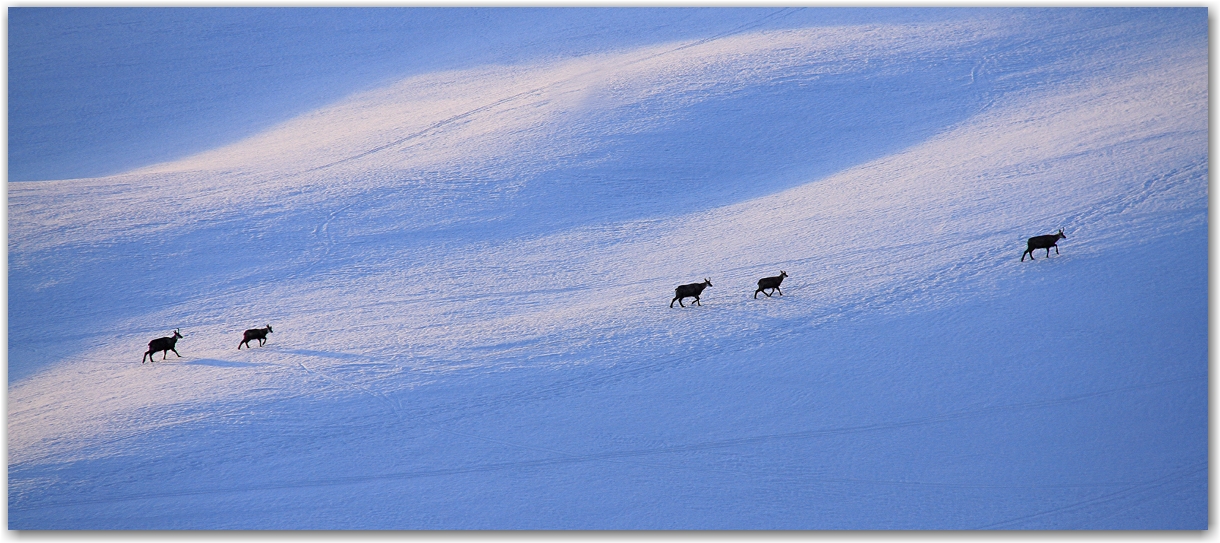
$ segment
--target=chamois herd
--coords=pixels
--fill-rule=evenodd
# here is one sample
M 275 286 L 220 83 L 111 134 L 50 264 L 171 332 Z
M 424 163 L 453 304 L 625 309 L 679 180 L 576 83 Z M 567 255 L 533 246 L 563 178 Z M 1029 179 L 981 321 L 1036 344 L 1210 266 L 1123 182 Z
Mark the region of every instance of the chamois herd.
M 153 356 L 158 352 L 164 352 L 163 357 L 163 361 L 167 358 L 168 352 L 173 351 L 178 357 L 182 357 L 175 349 L 177 340 L 184 337 L 181 333 L 179 329 L 175 329 L 171 336 L 165 337 L 157 338 L 149 342 L 147 351 L 142 358 L 142 363 L 145 363 L 145 358 L 149 361 L 154 361 Z M 249 341 L 253 340 L 258 340 L 260 346 L 265 345 L 268 334 L 273 332 L 271 325 L 267 324 L 264 328 L 249 329 L 244 332 L 242 341 L 238 345 L 238 351 L 244 345 L 250 349 Z
M 1033 236 L 1027 240 L 1027 249 L 1021 254 L 1021 262 L 1025 261 L 1025 256 L 1029 256 L 1031 261 L 1035 259 L 1033 250 L 1044 249 L 1049 259 L 1051 247 L 1059 254 L 1058 241 L 1067 237 L 1061 228 L 1056 234 Z M 163 361 L 167 358 L 170 351 L 181 357 L 175 348 L 177 340 L 184 337 L 176 328 L 170 336 L 153 339 L 148 345 L 148 350 L 142 358 L 142 362 L 151 361 L 156 353 L 163 352 Z M 683 303 L 684 298 L 693 298 L 692 306 L 697 305 L 701 306 L 700 297 L 705 288 L 712 286 L 710 279 L 705 278 L 703 282 L 680 285 L 675 290 L 675 294 L 669 305 L 670 309 L 676 301 L 680 307 L 686 307 Z M 784 295 L 779 286 L 788 275 L 782 269 L 779 275 L 759 279 L 752 298 L 756 299 L 760 292 L 769 298 L 774 294 Z M 274 332 L 269 324 L 262 328 L 248 329 L 243 333 L 243 337 L 238 346 L 239 351 L 244 344 L 248 349 L 250 340 L 257 340 L 260 347 L 264 346 L 269 333 Z

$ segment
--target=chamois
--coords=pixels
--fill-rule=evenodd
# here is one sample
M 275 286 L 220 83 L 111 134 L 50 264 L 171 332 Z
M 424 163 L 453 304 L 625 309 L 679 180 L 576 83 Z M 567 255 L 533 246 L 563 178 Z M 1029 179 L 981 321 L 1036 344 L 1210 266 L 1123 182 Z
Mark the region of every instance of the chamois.
M 786 272 L 781 270 L 781 274 L 778 276 L 761 278 L 758 282 L 758 288 L 753 295 L 756 300 L 758 292 L 763 292 L 767 297 L 771 297 L 773 294 L 765 292 L 765 289 L 772 289 L 772 293 L 777 292 L 782 296 L 782 292 L 779 287 L 783 279 L 787 276 Z
M 153 361 L 153 357 L 156 352 L 164 352 L 163 361 L 167 358 L 169 350 L 173 352 L 180 357 L 182 356 L 175 350 L 176 340 L 185 336 L 180 335 L 179 329 L 175 329 L 172 336 L 168 337 L 163 337 L 155 339 L 149 342 L 149 348 L 142 358 L 142 363 L 145 363 L 144 357 L 147 357 L 148 361 Z
M 1060 254 L 1057 245 L 1058 240 L 1067 238 L 1062 228 L 1055 234 L 1035 236 L 1028 239 L 1026 251 L 1022 254 L 1021 261 L 1023 262 L 1026 255 L 1030 256 L 1031 260 L 1035 259 L 1031 251 L 1038 249 L 1046 249 L 1046 258 L 1049 258 L 1049 251 L 1052 246 L 1056 249 L 1056 254 Z
M 243 335 L 243 339 L 239 344 L 238 349 L 239 351 L 244 343 L 248 349 L 249 347 L 249 340 L 258 339 L 260 347 L 264 345 L 267 337 L 267 334 L 273 332 L 271 325 L 267 324 L 265 328 L 251 329 L 246 330 Z
M 710 279 L 705 278 L 705 281 L 701 283 L 695 283 L 678 286 L 675 290 L 675 296 L 670 304 L 671 309 L 674 301 L 677 301 L 681 307 L 685 307 L 681 300 L 687 297 L 691 297 L 695 298 L 695 303 L 701 306 L 700 299 L 701 292 L 707 287 L 712 286 Z

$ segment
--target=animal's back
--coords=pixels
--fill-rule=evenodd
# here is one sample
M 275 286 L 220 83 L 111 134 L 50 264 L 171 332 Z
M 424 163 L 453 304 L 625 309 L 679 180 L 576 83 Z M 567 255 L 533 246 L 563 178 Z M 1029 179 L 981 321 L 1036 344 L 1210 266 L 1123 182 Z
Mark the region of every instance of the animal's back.
M 1041 235 L 1029 238 L 1027 245 L 1030 248 L 1044 248 L 1056 244 L 1059 238 L 1057 235 Z

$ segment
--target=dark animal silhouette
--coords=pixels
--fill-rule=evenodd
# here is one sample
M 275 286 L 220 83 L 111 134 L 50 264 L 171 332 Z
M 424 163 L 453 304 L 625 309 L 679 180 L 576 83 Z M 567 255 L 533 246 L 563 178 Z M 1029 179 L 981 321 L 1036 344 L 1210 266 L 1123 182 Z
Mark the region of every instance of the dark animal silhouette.
M 777 292 L 782 296 L 782 292 L 779 287 L 783 279 L 787 276 L 786 272 L 781 270 L 781 274 L 778 276 L 761 278 L 758 282 L 758 288 L 753 295 L 756 300 L 758 292 L 763 292 L 768 297 L 773 295 L 764 291 L 767 289 L 772 289 L 772 293 Z
M 146 362 L 143 358 L 147 357 L 148 361 L 153 361 L 153 357 L 156 352 L 164 352 L 163 361 L 167 358 L 169 350 L 173 352 L 180 357 L 182 356 L 175 350 L 176 340 L 183 337 L 180 333 L 178 329 L 175 329 L 172 336 L 168 337 L 157 338 L 149 342 L 149 348 L 142 358 L 142 363 Z
M 249 329 L 244 332 L 242 342 L 239 343 L 238 349 L 239 351 L 244 343 L 249 348 L 249 341 L 256 339 L 259 341 L 259 347 L 264 345 L 268 334 L 273 332 L 271 325 L 267 324 L 265 328 L 255 329 Z
M 681 307 L 685 307 L 682 302 L 682 298 L 691 297 L 696 298 L 694 303 L 701 306 L 700 299 L 701 292 L 707 287 L 712 286 L 710 279 L 706 279 L 701 283 L 695 283 L 678 286 L 675 290 L 675 296 L 670 304 L 671 309 L 674 301 L 677 301 Z
M 1049 258 L 1049 251 L 1052 246 L 1056 249 L 1056 254 L 1060 254 L 1057 245 L 1058 239 L 1066 239 L 1067 237 L 1061 228 L 1058 233 L 1049 235 L 1044 235 L 1032 237 L 1028 239 L 1026 251 L 1022 255 L 1021 261 L 1023 262 L 1026 255 L 1030 256 L 1031 260 L 1035 259 L 1031 251 L 1038 249 L 1046 249 L 1046 258 Z

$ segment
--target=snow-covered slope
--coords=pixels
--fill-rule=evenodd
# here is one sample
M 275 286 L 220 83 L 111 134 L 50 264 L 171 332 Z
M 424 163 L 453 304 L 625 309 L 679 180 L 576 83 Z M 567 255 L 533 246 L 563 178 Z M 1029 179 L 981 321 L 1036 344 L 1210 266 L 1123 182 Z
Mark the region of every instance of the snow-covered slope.
M 9 511 L 11 528 L 877 528 L 1205 528 L 1207 448 L 1207 44 L 1205 10 L 993 11 L 947 21 L 770 29 L 745 24 L 710 38 L 420 75 L 343 100 L 226 147 L 112 177 L 9 185 Z M 1063 228 L 1062 254 L 1020 263 L 1025 238 Z M 183 358 L 137 365 L 148 341 L 176 328 Z M 694 308 L 668 307 L 674 286 L 708 278 L 714 283 Z M 275 328 L 266 347 L 237 351 L 242 330 L 269 323 Z M 752 298 L 756 280 L 786 270 L 783 296 Z

